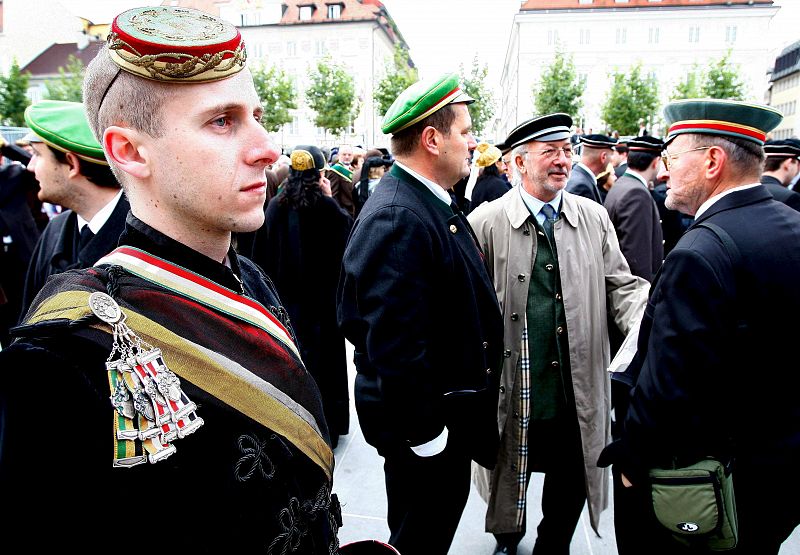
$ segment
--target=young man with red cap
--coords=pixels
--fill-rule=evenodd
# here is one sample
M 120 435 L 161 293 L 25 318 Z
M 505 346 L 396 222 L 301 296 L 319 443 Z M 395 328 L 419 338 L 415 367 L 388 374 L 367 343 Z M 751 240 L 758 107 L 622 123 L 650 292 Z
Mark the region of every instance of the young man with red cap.
M 354 347 L 356 368 L 355 403 L 364 437 L 384 458 L 390 541 L 403 555 L 445 555 L 448 551 L 470 492 L 470 460 L 492 467 L 499 442 L 494 417 L 502 347 L 502 321 L 489 276 L 470 226 L 447 191 L 469 174 L 471 155 L 476 146 L 467 105 L 472 99 L 461 90 L 455 73 L 413 84 L 398 97 L 384 116 L 383 133 L 392 134 L 391 147 L 395 162 L 366 201 L 356 221 L 345 252 L 338 290 L 338 323 Z
M 288 319 L 272 284 L 255 264 L 237 255 L 231 246 L 232 232 L 251 232 L 263 224 L 267 166 L 280 155 L 259 122 L 263 109 L 246 66 L 245 46 L 236 27 L 199 11 L 168 7 L 129 9 L 115 18 L 107 44 L 87 68 L 83 94 L 89 122 L 132 206 L 118 247 L 88 269 L 63 273 L 50 279 L 32 304 L 15 343 L 0 353 L 0 409 L 3 425 L 0 448 L 0 486 L 4 508 L 4 541 L 35 551 L 74 548 L 89 552 L 140 553 L 149 549 L 194 553 L 337 553 L 340 509 L 332 488 L 333 455 L 317 387 L 302 362 Z

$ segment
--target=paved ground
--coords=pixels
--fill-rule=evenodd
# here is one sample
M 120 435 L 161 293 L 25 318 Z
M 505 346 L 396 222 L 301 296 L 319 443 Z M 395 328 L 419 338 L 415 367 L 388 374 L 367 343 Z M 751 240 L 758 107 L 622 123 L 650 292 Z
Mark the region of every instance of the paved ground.
M 340 540 L 342 544 L 352 541 L 371 538 L 385 541 L 389 535 L 385 514 L 386 501 L 383 477 L 383 460 L 372 447 L 366 444 L 358 426 L 358 420 L 351 401 L 351 430 L 349 435 L 341 437 L 339 444 L 335 451 L 336 465 L 334 476 L 334 490 L 342 504 L 344 526 L 340 530 Z M 492 555 L 495 543 L 493 537 L 484 532 L 485 503 L 473 488 L 449 555 Z M 617 553 L 614 535 L 613 506 L 601 516 L 600 538 L 596 536 L 588 522 L 588 514 L 585 508 L 571 546 L 571 555 L 613 555 Z M 531 552 L 536 533 L 535 529 L 541 517 L 539 509 L 542 483 L 541 474 L 534 474 L 528 493 L 529 513 L 527 534 L 520 545 L 520 553 L 527 555 Z M 799 527 L 781 548 L 780 555 L 800 555 L 800 529 Z M 348 344 L 348 359 L 352 362 L 352 348 Z M 351 385 L 355 372 L 350 362 Z

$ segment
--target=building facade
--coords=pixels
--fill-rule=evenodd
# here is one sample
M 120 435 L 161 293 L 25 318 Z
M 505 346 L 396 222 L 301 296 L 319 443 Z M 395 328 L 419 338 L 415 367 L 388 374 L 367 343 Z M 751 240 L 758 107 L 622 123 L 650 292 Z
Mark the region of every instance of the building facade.
M 237 25 L 246 42 L 249 64 L 276 67 L 286 72 L 294 82 L 298 108 L 292 111 L 293 121 L 274 134 L 275 141 L 288 150 L 299 144 L 314 144 L 331 147 L 343 142 L 364 147 L 388 146 L 388 137 L 380 132 L 382 114 L 378 114 L 373 97 L 374 89 L 386 73 L 386 65 L 392 58 L 396 43 L 407 46 L 385 7 L 378 0 L 328 0 L 324 1 L 298 0 L 237 0 L 230 2 L 215 2 L 221 17 Z M 343 137 L 335 137 L 313 124 L 315 114 L 307 104 L 304 93 L 310 84 L 309 75 L 319 62 L 340 64 L 354 79 L 360 109 L 350 128 Z
M 772 132 L 773 139 L 783 139 L 800 136 L 800 116 L 798 116 L 798 104 L 800 104 L 800 40 L 787 47 L 782 51 L 775 61 L 775 65 L 770 77 L 770 88 L 768 96 L 768 103 L 779 110 L 784 114 L 784 118 L 780 125 Z
M 771 0 L 527 0 L 522 3 L 511 30 L 501 82 L 502 98 L 495 136 L 503 137 L 520 122 L 532 116 L 534 111 L 533 89 L 552 60 L 557 48 L 572 56 L 578 75 L 587 78 L 581 113 L 572 115 L 578 126 L 598 132 L 606 130 L 599 114 L 611 84 L 610 75 L 616 71 L 625 72 L 640 62 L 644 73 L 657 76 L 661 100 L 666 102 L 677 84 L 690 72 L 697 68 L 701 70 L 730 52 L 732 63 L 738 65 L 749 98 L 762 100 L 768 85 L 767 69 L 771 64 L 770 55 L 771 45 L 767 42 L 769 23 L 778 10 Z M 660 121 L 648 122 L 648 128 L 656 135 L 660 132 Z

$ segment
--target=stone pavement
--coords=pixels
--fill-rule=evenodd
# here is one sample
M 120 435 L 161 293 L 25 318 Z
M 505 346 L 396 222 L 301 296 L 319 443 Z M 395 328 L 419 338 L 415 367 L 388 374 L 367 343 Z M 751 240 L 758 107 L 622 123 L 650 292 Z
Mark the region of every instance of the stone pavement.
M 383 477 L 383 460 L 372 447 L 366 444 L 360 431 L 357 418 L 351 397 L 351 411 L 350 434 L 341 437 L 335 452 L 336 464 L 334 475 L 334 490 L 342 504 L 343 522 L 339 535 L 342 544 L 361 539 L 375 539 L 387 541 L 389 534 L 386 518 L 386 501 Z M 449 555 L 492 555 L 495 544 L 493 536 L 484 531 L 485 504 L 473 487 Z M 585 508 L 571 545 L 571 555 L 616 555 L 612 505 L 601 517 L 599 538 L 589 525 L 588 512 Z M 534 474 L 528 492 L 528 527 L 526 535 L 520 545 L 520 554 L 530 555 L 536 535 L 536 527 L 541 517 L 540 500 L 542 485 L 542 474 Z M 800 527 L 783 545 L 779 555 L 800 555 Z M 348 344 L 350 384 L 354 381 L 355 371 L 352 364 L 352 346 Z

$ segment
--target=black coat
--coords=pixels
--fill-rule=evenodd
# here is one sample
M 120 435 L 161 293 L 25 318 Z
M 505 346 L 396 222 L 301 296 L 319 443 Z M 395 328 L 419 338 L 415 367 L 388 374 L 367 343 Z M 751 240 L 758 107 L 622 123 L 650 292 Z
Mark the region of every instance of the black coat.
M 674 456 L 685 463 L 702 456 L 734 457 L 741 472 L 756 470 L 766 477 L 780 465 L 800 465 L 800 377 L 794 345 L 797 330 L 786 324 L 788 315 L 800 314 L 800 249 L 786 247 L 800 244 L 800 214 L 772 198 L 764 188 L 756 187 L 728 194 L 700 215 L 667 257 L 655 281 L 642 322 L 637 354 L 626 373 L 635 385 L 631 395 L 622 444 L 618 461 L 628 476 L 641 476 L 648 467 L 666 463 Z M 697 225 L 710 221 L 727 231 L 741 255 L 735 268 L 728 251 L 713 232 Z M 796 487 L 800 479 L 794 474 L 782 477 Z
M 576 164 L 573 168 L 565 189 L 574 194 L 588 198 L 600 204 L 603 204 L 601 195 L 594 176 L 589 173 L 585 168 Z
M 631 273 L 652 282 L 653 278 L 663 262 L 664 254 L 662 227 L 658 208 L 647 186 L 633 175 L 625 174 L 612 186 L 605 199 L 604 204 L 614 225 L 621 249 L 630 267 Z
M 800 212 L 800 193 L 792 191 L 787 188 L 777 179 L 771 176 L 763 175 L 761 181 L 762 185 L 770 192 L 775 199 L 788 205 L 794 209 Z
M 365 439 L 383 453 L 422 444 L 439 436 L 445 426 L 449 429 L 448 446 L 455 445 L 484 466 L 493 467 L 498 445 L 496 421 L 498 377 L 503 346 L 502 319 L 494 289 L 469 224 L 421 183 L 395 165 L 376 188 L 357 219 L 347 245 L 338 290 L 338 320 L 346 337 L 353 343 L 358 374 L 355 393 L 356 406 Z
M 506 179 L 501 176 L 496 175 L 482 174 L 477 180 L 472 193 L 470 203 L 470 211 L 474 209 L 481 204 L 485 202 L 490 202 L 502 196 L 511 189 L 511 185 Z
M 332 437 L 348 434 L 349 425 L 349 396 L 345 339 L 336 322 L 336 291 L 343 254 L 352 223 L 350 215 L 331 198 L 322 196 L 312 206 L 296 209 L 283 202 L 284 192 L 269 201 L 264 224 L 256 234 L 253 251 L 253 261 L 260 265 L 275 284 L 295 332 L 305 366 L 317 382 L 322 396 L 326 419 Z
M 24 315 L 33 300 L 45 283 L 48 277 L 72 269 L 80 269 L 90 267 L 98 260 L 116 248 L 120 235 L 125 227 L 126 217 L 130 208 L 129 202 L 123 193 L 108 219 L 97 234 L 77 253 L 78 234 L 77 225 L 77 213 L 67 210 L 53 218 L 43 232 L 37 243 L 28 269 L 22 303 L 22 315 Z
M 21 310 L 25 278 L 28 266 L 33 255 L 36 243 L 40 235 L 40 229 L 29 205 L 29 197 L 37 192 L 38 184 L 32 174 L 23 165 L 14 163 L 0 167 L 0 237 L 9 237 L 11 242 L 0 244 L 0 344 L 6 346 L 9 341 L 7 330 L 16 324 Z

